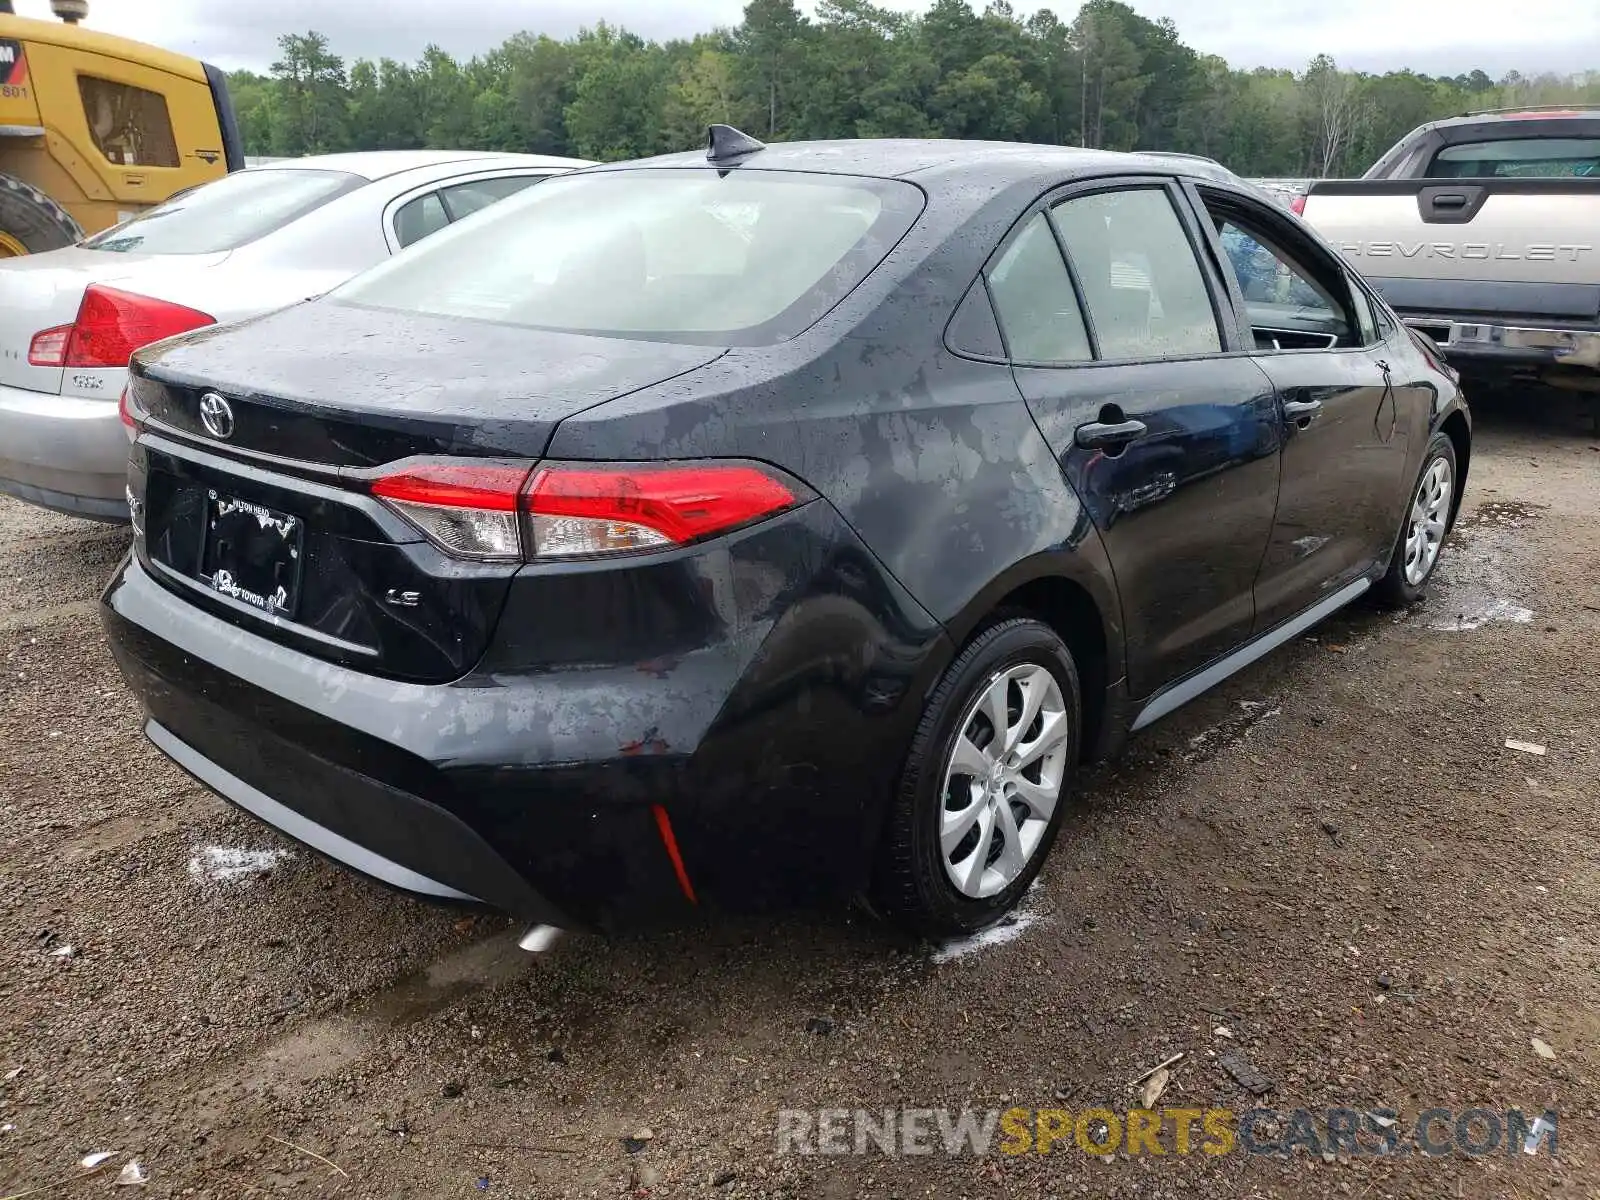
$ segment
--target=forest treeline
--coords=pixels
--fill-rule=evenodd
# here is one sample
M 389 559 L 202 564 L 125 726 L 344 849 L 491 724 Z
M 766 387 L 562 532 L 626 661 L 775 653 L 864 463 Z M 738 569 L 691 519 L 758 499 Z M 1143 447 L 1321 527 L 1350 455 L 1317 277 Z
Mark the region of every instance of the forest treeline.
M 527 31 L 464 63 L 430 45 L 416 62 L 344 60 L 319 32 L 283 35 L 270 75 L 236 71 L 230 83 L 249 155 L 296 155 L 340 150 L 433 147 L 513 150 L 611 160 L 702 145 L 707 123 L 727 122 L 768 139 L 903 136 L 999 139 L 1205 154 L 1248 176 L 1357 175 L 1404 132 L 1427 120 L 1474 110 L 1537 104 L 1600 103 L 1600 74 L 1490 77 L 1480 70 L 1447 79 L 1401 70 L 1378 75 L 1343 70 L 1327 55 L 1311 56 L 1303 70 L 1241 69 L 1185 45 L 1173 21 L 1148 19 L 1118 0 L 1088 0 L 1068 24 L 1046 8 L 1024 19 L 1002 0 L 979 12 L 966 0 L 937 0 L 920 16 L 891 11 L 864 0 L 820 0 L 810 17 L 792 0 L 749 0 L 739 25 L 667 42 L 648 41 L 603 21 L 565 41 Z

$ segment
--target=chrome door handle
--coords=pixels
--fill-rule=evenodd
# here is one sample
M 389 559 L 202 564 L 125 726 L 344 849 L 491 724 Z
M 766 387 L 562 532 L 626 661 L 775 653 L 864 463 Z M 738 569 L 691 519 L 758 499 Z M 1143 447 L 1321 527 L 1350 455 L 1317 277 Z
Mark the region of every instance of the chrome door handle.
M 1294 422 L 1301 428 L 1305 428 L 1322 410 L 1323 404 L 1321 400 L 1311 400 L 1307 401 L 1284 401 L 1283 410 L 1286 418 Z

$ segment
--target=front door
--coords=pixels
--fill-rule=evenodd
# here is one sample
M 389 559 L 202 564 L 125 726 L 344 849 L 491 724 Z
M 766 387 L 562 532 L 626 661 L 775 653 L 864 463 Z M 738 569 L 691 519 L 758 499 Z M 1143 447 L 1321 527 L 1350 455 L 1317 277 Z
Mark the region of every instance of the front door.
M 1228 354 L 1237 338 L 1233 320 L 1219 321 L 1207 265 L 1195 249 L 1196 229 L 1180 192 L 1142 179 L 1067 196 L 1035 214 L 998 258 L 988 277 L 1019 387 L 1040 427 L 1103 537 L 1122 601 L 1131 696 L 1145 698 L 1247 640 L 1254 623 L 1253 585 L 1271 531 L 1278 488 L 1280 426 L 1272 385 L 1246 354 Z
M 1232 193 L 1210 192 L 1201 187 L 1198 192 L 1211 217 L 1224 260 L 1248 319 L 1259 368 L 1270 378 L 1276 395 L 1284 440 L 1279 497 L 1270 539 L 1255 585 L 1256 633 L 1264 632 L 1356 583 L 1391 551 L 1395 537 L 1409 441 L 1411 392 L 1394 374 L 1370 307 L 1336 260 L 1304 234 L 1293 218 L 1264 203 L 1257 205 Z

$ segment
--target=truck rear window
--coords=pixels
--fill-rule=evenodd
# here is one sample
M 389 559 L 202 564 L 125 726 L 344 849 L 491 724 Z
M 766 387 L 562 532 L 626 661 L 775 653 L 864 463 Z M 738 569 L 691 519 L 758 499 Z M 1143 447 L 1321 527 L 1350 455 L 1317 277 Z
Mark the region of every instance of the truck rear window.
M 82 243 L 87 248 L 110 252 L 165 254 L 202 254 L 234 249 L 253 241 L 305 215 L 329 201 L 368 182 L 364 178 L 343 172 L 319 170 L 257 168 L 236 172 L 186 192 Z
M 1600 138 L 1546 138 L 1505 139 L 1464 143 L 1443 148 L 1435 156 L 1426 174 L 1430 178 L 1549 178 L 1600 177 Z

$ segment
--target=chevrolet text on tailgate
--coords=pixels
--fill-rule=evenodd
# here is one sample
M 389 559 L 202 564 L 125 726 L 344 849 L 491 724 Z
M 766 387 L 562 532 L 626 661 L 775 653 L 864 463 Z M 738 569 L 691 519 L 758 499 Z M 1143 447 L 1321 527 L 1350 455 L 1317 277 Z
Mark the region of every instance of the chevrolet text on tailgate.
M 1528 110 L 1470 115 L 1420 127 L 1389 151 L 1358 181 L 1321 181 L 1310 188 L 1302 215 L 1375 285 L 1409 325 L 1431 336 L 1461 365 L 1534 374 L 1550 383 L 1591 389 L 1600 360 L 1600 111 Z

